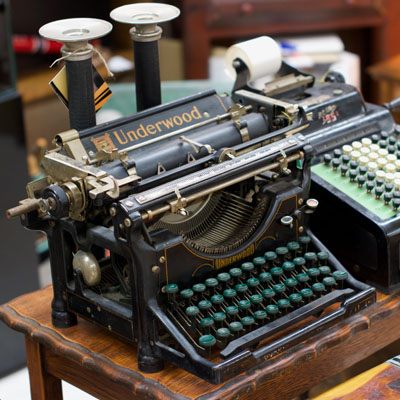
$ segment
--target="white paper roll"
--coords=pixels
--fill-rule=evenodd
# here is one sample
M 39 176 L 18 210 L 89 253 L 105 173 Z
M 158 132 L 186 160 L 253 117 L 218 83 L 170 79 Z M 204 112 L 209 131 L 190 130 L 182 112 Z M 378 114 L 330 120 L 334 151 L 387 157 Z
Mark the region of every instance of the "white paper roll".
M 271 38 L 266 36 L 262 36 L 257 38 L 242 42 L 231 46 L 227 51 L 225 58 L 228 73 L 234 80 L 236 77 L 236 72 L 232 65 L 233 61 L 237 58 L 241 59 L 247 66 L 250 72 L 250 81 L 272 74 L 274 74 L 280 69 L 282 60 L 280 46 Z

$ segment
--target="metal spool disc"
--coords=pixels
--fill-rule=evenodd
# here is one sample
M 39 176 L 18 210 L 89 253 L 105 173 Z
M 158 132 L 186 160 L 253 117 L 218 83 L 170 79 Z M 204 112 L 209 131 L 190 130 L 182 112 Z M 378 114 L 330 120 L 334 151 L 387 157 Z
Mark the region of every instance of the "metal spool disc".
M 103 20 L 92 18 L 71 18 L 69 19 L 57 20 L 44 25 L 39 29 L 39 33 L 43 38 L 65 43 L 88 41 L 102 37 L 109 33 L 113 27 L 111 23 Z
M 135 25 L 145 25 L 162 23 L 174 19 L 180 15 L 180 10 L 176 7 L 170 5 L 158 3 L 139 3 L 135 4 L 131 4 L 122 6 L 115 9 L 110 13 L 110 17 L 117 22 Z

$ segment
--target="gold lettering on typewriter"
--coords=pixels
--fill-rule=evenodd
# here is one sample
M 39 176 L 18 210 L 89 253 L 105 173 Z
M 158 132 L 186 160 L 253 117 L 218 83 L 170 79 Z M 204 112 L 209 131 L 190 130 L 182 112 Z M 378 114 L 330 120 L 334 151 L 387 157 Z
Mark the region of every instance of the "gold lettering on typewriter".
M 159 134 L 164 132 L 167 130 L 171 130 L 175 128 L 179 129 L 184 123 L 189 124 L 195 121 L 203 118 L 203 116 L 198 109 L 197 106 L 193 106 L 192 110 L 179 115 L 175 115 L 153 123 L 145 125 L 141 124 L 139 126 L 136 130 L 130 130 L 126 132 L 122 129 L 116 130 L 111 133 L 114 138 L 121 145 L 125 145 L 143 138 Z M 97 137 L 91 139 L 98 151 L 102 150 L 109 151 L 115 148 L 109 133 L 105 133 L 104 135 Z
M 91 138 L 91 140 L 98 151 L 102 151 L 102 150 L 110 152 L 114 149 L 116 148 L 116 147 L 113 142 L 108 133 L 106 133 L 101 136 L 95 138 Z
M 253 255 L 254 255 L 255 248 L 254 250 L 254 244 L 253 244 L 247 248 L 239 253 L 230 257 L 225 258 L 216 260 L 216 266 L 215 264 L 216 269 L 219 269 L 234 263 L 242 260 Z

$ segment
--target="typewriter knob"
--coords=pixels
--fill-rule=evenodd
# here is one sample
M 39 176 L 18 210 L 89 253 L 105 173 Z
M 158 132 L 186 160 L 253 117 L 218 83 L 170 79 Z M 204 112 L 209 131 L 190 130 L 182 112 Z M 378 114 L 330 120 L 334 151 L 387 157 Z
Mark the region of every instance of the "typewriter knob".
M 99 264 L 95 256 L 90 252 L 85 252 L 80 250 L 73 256 L 73 269 L 81 271 L 84 283 L 89 286 L 95 286 L 99 284 L 101 280 L 101 272 Z
M 59 186 L 55 185 L 51 185 L 43 191 L 42 198 L 48 201 L 49 205 L 50 203 L 49 213 L 56 218 L 62 218 L 68 216 L 69 210 L 69 199 L 65 191 Z

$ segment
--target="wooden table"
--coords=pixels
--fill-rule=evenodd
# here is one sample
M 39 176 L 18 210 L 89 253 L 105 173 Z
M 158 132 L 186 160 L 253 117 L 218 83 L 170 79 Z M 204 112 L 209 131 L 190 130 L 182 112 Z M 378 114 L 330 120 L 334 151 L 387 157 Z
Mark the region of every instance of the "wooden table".
M 280 356 L 221 385 L 212 385 L 180 369 L 170 365 L 164 370 L 155 374 L 145 374 L 138 371 L 135 347 L 118 338 L 103 328 L 81 319 L 77 326 L 65 329 L 54 328 L 51 323 L 50 303 L 52 298 L 52 288 L 48 287 L 42 290 L 22 296 L 0 307 L 0 319 L 12 328 L 25 334 L 27 356 L 33 400 L 43 399 L 62 400 L 61 380 L 65 380 L 100 399 L 198 399 L 267 399 L 280 400 L 291 399 L 307 391 L 311 388 L 400 338 L 400 295 L 378 295 L 378 303 L 284 353 Z

